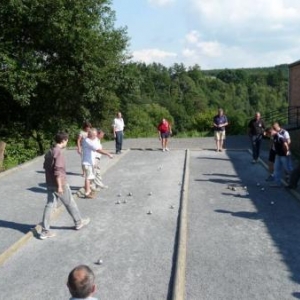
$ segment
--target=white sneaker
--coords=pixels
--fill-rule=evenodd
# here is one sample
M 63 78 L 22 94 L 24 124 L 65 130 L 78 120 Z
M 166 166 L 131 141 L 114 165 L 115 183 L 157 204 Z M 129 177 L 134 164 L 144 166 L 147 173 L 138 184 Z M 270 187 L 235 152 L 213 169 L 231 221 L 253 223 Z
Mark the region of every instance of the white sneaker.
M 76 225 L 75 224 L 75 229 L 78 230 L 82 229 L 82 228 L 90 223 L 90 218 L 85 218 L 87 219 L 82 219 L 80 223 Z
M 165 148 L 166 151 L 170 151 L 169 148 Z
M 167 150 L 164 148 L 161 150 L 164 152 Z
M 39 237 L 41 238 L 39 239 L 45 240 L 43 239 L 51 238 L 56 236 L 56 234 L 48 230 L 42 230 L 42 232 L 41 232 Z

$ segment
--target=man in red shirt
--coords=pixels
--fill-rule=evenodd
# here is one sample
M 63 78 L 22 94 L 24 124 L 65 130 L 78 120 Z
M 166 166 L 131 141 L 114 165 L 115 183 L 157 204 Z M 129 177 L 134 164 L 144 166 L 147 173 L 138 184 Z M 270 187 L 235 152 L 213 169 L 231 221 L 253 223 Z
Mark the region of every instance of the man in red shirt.
M 162 147 L 162 151 L 169 151 L 168 144 L 168 139 L 172 133 L 171 125 L 169 123 L 166 119 L 162 119 L 162 120 L 158 126 L 159 141 L 160 139 L 161 141 Z

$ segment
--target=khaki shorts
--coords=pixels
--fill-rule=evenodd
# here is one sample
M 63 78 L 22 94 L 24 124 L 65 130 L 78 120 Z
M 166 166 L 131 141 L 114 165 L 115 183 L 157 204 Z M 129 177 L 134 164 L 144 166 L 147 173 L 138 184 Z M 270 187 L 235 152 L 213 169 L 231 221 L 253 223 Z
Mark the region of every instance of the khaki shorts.
M 91 180 L 95 179 L 94 173 L 93 166 L 88 165 L 84 165 L 85 174 L 85 178 L 89 180 Z
M 214 134 L 215 140 L 219 141 L 220 140 L 224 140 L 226 136 L 225 131 L 215 131 Z

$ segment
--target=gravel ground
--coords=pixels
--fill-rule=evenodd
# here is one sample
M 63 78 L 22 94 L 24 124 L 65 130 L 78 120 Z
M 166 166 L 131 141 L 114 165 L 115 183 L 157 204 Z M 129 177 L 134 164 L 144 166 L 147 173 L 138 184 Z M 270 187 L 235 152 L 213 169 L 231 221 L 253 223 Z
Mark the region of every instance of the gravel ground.
M 251 154 L 245 150 L 249 146 L 247 137 L 228 137 L 226 144 L 227 151 L 216 153 L 213 138 L 183 139 L 172 138 L 170 142 L 171 152 L 162 153 L 158 139 L 124 139 L 124 152 L 113 159 L 103 158 L 103 178 L 109 189 L 101 191 L 94 200 L 77 199 L 82 215 L 91 217 L 91 224 L 77 233 L 72 228 L 73 224 L 65 209 L 53 223 L 53 229 L 57 234 L 56 238 L 43 241 L 32 237 L 0 266 L 0 299 L 20 300 L 25 299 L 67 299 L 69 295 L 65 285 L 68 273 L 75 266 L 82 263 L 90 265 L 96 274 L 98 290 L 95 296 L 102 299 L 124 300 L 147 299 L 171 299 L 174 262 L 177 244 L 176 235 L 185 149 L 190 149 L 188 204 L 188 229 L 186 287 L 186 299 L 300 299 L 299 283 L 300 263 L 298 256 L 300 246 L 299 221 L 299 204 L 292 195 L 283 189 L 271 189 L 264 183 L 268 173 L 262 164 L 251 165 Z M 40 222 L 45 202 L 44 174 L 42 168 L 43 157 L 40 157 L 11 171 L 0 174 L 0 254 L 27 234 L 32 227 Z M 83 185 L 78 154 L 73 150 L 66 150 L 68 179 L 74 193 L 78 191 Z M 114 153 L 114 142 L 106 142 L 103 147 Z M 262 151 L 263 161 L 267 158 L 267 142 Z M 94 264 L 100 259 L 104 262 L 100 265 Z M 228 184 L 236 189 L 228 189 Z M 247 185 L 247 191 L 242 188 Z

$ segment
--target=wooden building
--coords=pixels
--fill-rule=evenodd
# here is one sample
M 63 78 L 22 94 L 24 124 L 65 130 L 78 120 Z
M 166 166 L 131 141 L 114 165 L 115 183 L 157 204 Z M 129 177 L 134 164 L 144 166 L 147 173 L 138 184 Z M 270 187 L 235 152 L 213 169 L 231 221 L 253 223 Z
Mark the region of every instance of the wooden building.
M 300 60 L 289 65 L 289 106 L 291 107 L 295 107 L 300 106 Z
M 296 129 L 291 131 L 290 132 L 292 143 L 292 148 L 299 156 L 300 152 L 300 123 L 300 60 L 297 61 L 289 65 L 289 92 L 288 90 L 289 98 L 289 118 L 288 122 L 290 127 Z

